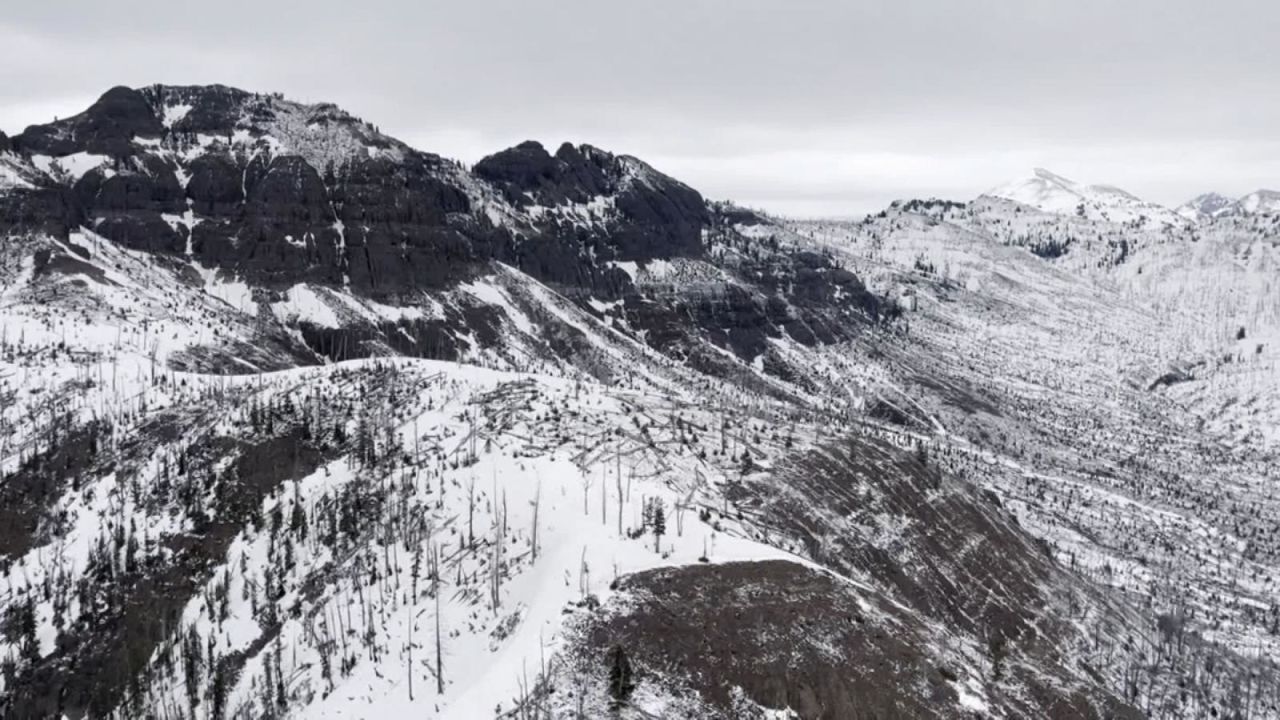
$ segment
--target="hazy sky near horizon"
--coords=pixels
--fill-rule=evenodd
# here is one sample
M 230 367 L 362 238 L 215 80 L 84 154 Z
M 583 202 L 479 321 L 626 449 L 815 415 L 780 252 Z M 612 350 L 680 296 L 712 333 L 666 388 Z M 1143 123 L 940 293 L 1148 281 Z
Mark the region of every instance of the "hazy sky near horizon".
M 12 135 L 27 125 L 77 113 L 112 85 L 222 83 L 302 100 L 334 102 L 416 147 L 471 162 L 522 140 L 585 142 L 638 156 L 710 196 L 793 215 L 847 216 L 871 212 L 900 197 L 967 198 L 1042 166 L 1079 181 L 1114 185 L 1171 206 L 1209 189 L 1237 196 L 1261 187 L 1280 188 L 1280 4 L 1271 0 L 1114 0 L 930 1 L 598 0 L 312 1 L 305 3 L 233 0 L 186 9 L 172 0 L 70 0 L 46 2 L 14 1 L 0 19 L 0 129 Z

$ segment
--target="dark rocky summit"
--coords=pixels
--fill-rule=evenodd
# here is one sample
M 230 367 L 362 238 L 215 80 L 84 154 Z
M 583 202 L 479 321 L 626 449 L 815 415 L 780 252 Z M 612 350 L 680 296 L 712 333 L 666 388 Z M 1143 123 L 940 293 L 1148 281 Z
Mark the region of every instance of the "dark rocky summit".
M 126 87 L 115 87 L 108 91 L 83 113 L 54 123 L 32 126 L 13 139 L 15 147 L 25 152 L 59 157 L 79 152 L 87 152 L 125 158 L 133 153 L 132 141 L 136 138 L 158 138 L 164 130 L 162 123 L 142 93 Z
M 539 142 L 525 142 L 482 159 L 470 173 L 455 162 L 408 147 L 330 104 L 301 105 L 281 98 L 217 86 L 113 88 L 80 115 L 25 129 L 11 144 L 23 159 L 55 168 L 33 189 L 15 190 L 0 197 L 2 230 L 66 237 L 82 226 L 123 247 L 191 261 L 277 292 L 304 281 L 395 303 L 418 292 L 447 289 L 487 271 L 494 262 L 509 264 L 588 306 L 591 298 L 626 301 L 614 312 L 624 328 L 664 351 L 698 355 L 697 346 L 707 341 L 749 362 L 768 351 L 767 339 L 789 337 L 804 345 L 848 340 L 881 316 L 882 304 L 852 275 L 822 256 L 740 236 L 735 225 L 760 222 L 753 213 L 705 201 L 698 192 L 630 156 L 616 155 L 588 145 L 562 144 L 553 156 Z M 624 266 L 688 259 L 721 266 L 728 282 L 694 292 L 678 285 L 639 287 Z M 435 326 L 426 337 L 421 328 L 404 330 L 414 347 L 457 347 L 456 336 L 444 342 Z M 362 345 L 328 338 L 343 348 Z
M 613 197 L 620 221 L 605 238 L 616 259 L 625 261 L 701 255 L 701 232 L 708 222 L 706 204 L 696 191 L 628 156 L 616 156 L 588 145 L 563 144 L 553 158 L 537 141 L 527 141 L 515 147 L 487 157 L 475 165 L 475 174 L 501 188 L 505 198 L 515 206 L 584 204 L 600 197 Z

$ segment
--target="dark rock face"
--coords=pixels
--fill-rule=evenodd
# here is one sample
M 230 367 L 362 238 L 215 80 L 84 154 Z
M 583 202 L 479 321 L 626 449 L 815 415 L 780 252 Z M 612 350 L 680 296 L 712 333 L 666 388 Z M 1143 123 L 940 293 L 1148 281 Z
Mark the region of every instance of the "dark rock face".
M 473 167 L 476 174 L 501 188 L 507 200 L 518 207 L 539 204 L 550 206 L 568 202 L 585 203 L 593 197 L 608 192 L 609 184 L 602 167 L 592 163 L 573 146 L 566 143 L 553 158 L 538 141 L 527 141 L 483 159 Z
M 145 211 L 177 214 L 185 211 L 184 192 L 173 169 L 155 157 L 142 157 L 123 163 L 120 168 L 109 173 L 100 168 L 86 174 L 73 188 L 86 209 L 98 214 L 117 212 Z
M 572 217 L 530 214 L 521 230 L 494 226 L 465 189 L 461 170 L 441 158 L 404 147 L 332 105 L 296 106 L 277 98 L 216 86 L 113 88 L 80 115 L 28 129 L 12 142 L 19 152 L 60 158 L 77 153 L 105 154 L 107 163 L 80 176 L 66 210 L 46 198 L 23 202 L 24 212 L 7 213 L 5 221 L 49 229 L 62 238 L 82 222 L 106 230 L 110 238 L 132 248 L 158 252 L 191 252 L 195 259 L 260 284 L 281 285 L 304 281 L 346 285 L 369 296 L 392 297 L 421 288 L 443 288 L 474 275 L 493 259 L 512 264 L 546 282 L 611 299 L 629 292 L 630 280 L 607 263 L 701 256 L 709 213 L 700 194 L 629 156 L 616 156 L 587 145 L 563 144 L 553 156 L 537 142 L 527 142 L 484 159 L 474 167 L 475 182 L 491 184 L 516 210 L 587 205 L 608 208 L 600 222 L 578 223 Z M 355 143 L 318 167 L 298 156 L 283 155 L 264 137 L 280 128 L 304 135 L 319 148 L 345 138 Z M 161 227 L 164 215 L 180 216 L 190 211 L 198 222 L 193 229 Z
M 189 179 L 185 189 L 186 198 L 191 201 L 191 209 L 195 212 L 206 216 L 223 217 L 234 215 L 244 200 L 244 188 L 242 184 L 242 171 L 229 157 L 212 154 L 197 158 L 188 166 Z
M 284 156 L 273 159 L 248 193 L 246 211 L 250 217 L 268 217 L 282 223 L 297 223 L 303 226 L 332 220 L 332 214 L 328 207 L 325 188 L 317 171 L 302 158 L 294 156 Z
M 141 211 L 133 214 L 116 214 L 100 218 L 94 225 L 95 231 L 106 239 L 131 249 L 155 253 L 181 253 L 186 245 L 185 229 L 181 234 L 167 223 L 159 214 Z
M 466 331 L 476 327 L 487 333 L 496 331 L 496 319 L 472 317 L 465 320 L 461 318 L 416 320 L 408 320 L 342 328 L 327 328 L 304 323 L 299 328 L 305 342 L 317 355 L 335 361 L 363 358 L 393 353 L 405 356 L 444 360 L 458 360 L 461 350 L 459 337 Z
M 85 223 L 82 207 L 70 190 L 58 188 L 40 188 L 33 190 L 12 192 L 0 195 L 0 235 L 46 234 L 61 239 L 66 239 L 70 229 Z
M 409 156 L 402 164 L 383 158 L 363 160 L 344 167 L 329 185 L 332 204 L 345 231 L 346 254 L 344 260 L 352 287 L 372 295 L 392 295 L 417 288 L 441 288 L 468 276 L 476 265 L 488 259 L 493 251 L 493 235 L 469 232 L 451 219 L 470 212 L 469 198 L 459 187 L 445 180 L 443 161 L 433 156 Z
M 0 131 L 0 152 L 9 152 L 12 148 L 12 144 L 10 138 L 2 131 Z
M 647 260 L 680 256 L 695 257 L 702 254 L 701 234 L 709 219 L 705 203 L 696 191 L 628 156 L 616 156 L 588 145 L 576 146 L 564 143 L 553 157 L 536 141 L 527 142 L 485 158 L 474 167 L 476 175 L 500 188 L 507 200 L 517 207 L 536 205 L 548 207 L 587 203 L 600 196 L 613 197 L 616 216 L 605 233 L 583 235 L 552 226 L 542 229 L 554 242 L 571 245 L 584 244 L 608 251 L 609 258 L 626 261 Z
M 621 260 L 643 260 L 681 256 L 696 256 L 702 254 L 701 232 L 707 221 L 705 206 L 699 193 L 675 181 L 655 184 L 637 183 L 621 191 L 617 199 L 617 207 L 627 222 L 616 235 L 613 241 Z
M 22 202 L 23 211 L 7 213 L 5 221 L 47 229 L 62 238 L 83 222 L 130 248 L 158 252 L 190 252 L 197 260 L 260 284 L 279 286 L 303 281 L 345 285 L 370 296 L 392 297 L 416 290 L 448 287 L 481 271 L 492 259 L 508 263 L 566 290 L 615 299 L 630 291 L 630 279 L 607 263 L 701 256 L 709 214 L 699 193 L 630 157 L 566 143 L 553 155 L 534 141 L 485 157 L 473 171 L 478 182 L 491 184 L 516 210 L 595 204 L 607 208 L 603 221 L 583 224 L 569 218 L 530 214 L 520 231 L 494 226 L 474 203 L 458 176 L 464 171 L 435 156 L 401 146 L 331 105 L 293 106 L 280 99 L 216 85 L 204 87 L 113 88 L 81 115 L 28 129 L 13 142 L 19 152 L 62 157 L 79 152 L 107 155 L 105 165 L 82 174 L 65 209 L 49 197 Z M 280 123 L 306 122 L 306 133 L 321 133 L 320 143 L 347 136 L 371 150 L 367 153 L 347 151 L 320 168 L 298 156 L 282 155 L 263 137 Z M 190 231 L 164 216 L 180 216 L 190 211 L 197 222 Z M 394 158 L 375 149 L 395 149 Z
M 1192 379 L 1191 375 L 1183 370 L 1175 368 L 1161 375 L 1151 382 L 1148 387 L 1148 391 L 1152 391 L 1163 386 L 1168 387 L 1182 382 L 1186 382 Z
M 317 168 L 297 155 L 277 155 L 260 137 L 265 124 L 280 119 L 274 98 L 223 87 L 153 87 L 138 91 L 114 88 L 81 115 L 29 129 L 15 143 L 22 152 L 60 157 L 81 152 L 109 155 L 104 167 L 83 174 L 69 197 L 29 195 L 3 215 L 6 226 L 27 225 L 63 237 L 83 223 L 112 240 L 141 251 L 180 253 L 189 246 L 195 259 L 262 285 L 285 285 L 303 281 L 338 285 L 347 282 L 356 291 L 384 297 L 416 289 L 444 287 L 475 272 L 475 267 L 496 256 L 510 256 L 510 240 L 491 230 L 459 228 L 454 217 L 471 211 L 467 194 L 447 179 L 450 170 L 442 159 L 403 148 L 403 161 L 355 155 L 338 167 Z M 332 105 L 310 107 L 308 125 L 356 127 L 369 147 L 390 148 L 393 144 Z M 191 233 L 161 216 L 181 216 L 189 210 L 198 222 Z M 183 159 L 198 143 L 203 149 L 188 162 Z M 174 107 L 167 128 L 159 119 Z
M 160 86 L 156 85 L 139 90 L 155 113 L 167 104 L 182 105 L 190 108 L 185 115 L 173 123 L 173 131 L 178 133 L 224 135 L 234 128 L 240 117 L 243 106 L 253 97 L 252 93 L 220 85 L 200 86 Z
M 138 91 L 124 87 L 116 87 L 108 91 L 85 112 L 65 121 L 30 127 L 14 139 L 15 146 L 24 151 L 58 157 L 81 151 L 114 156 L 126 156 L 132 153 L 130 142 L 135 137 L 157 138 L 163 132 L 163 126 L 144 96 Z
M 675 283 L 657 288 L 651 286 L 628 295 L 623 310 L 628 326 L 645 332 L 648 344 L 667 353 L 681 355 L 699 335 L 748 363 L 769 352 L 770 340 L 789 339 L 805 346 L 836 343 L 852 339 L 888 314 L 885 304 L 852 273 L 836 266 L 830 258 L 811 252 L 791 252 L 767 241 L 751 241 L 734 235 L 742 251 L 735 261 L 722 266 L 739 282 L 691 292 Z M 733 226 L 729 216 L 717 210 L 711 218 L 715 232 L 720 233 Z M 773 375 L 793 377 L 792 370 L 779 363 L 768 364 Z
M 730 225 L 740 225 L 751 226 L 767 224 L 767 220 L 757 213 L 748 209 L 734 206 L 724 203 L 716 207 L 717 213 L 727 221 Z

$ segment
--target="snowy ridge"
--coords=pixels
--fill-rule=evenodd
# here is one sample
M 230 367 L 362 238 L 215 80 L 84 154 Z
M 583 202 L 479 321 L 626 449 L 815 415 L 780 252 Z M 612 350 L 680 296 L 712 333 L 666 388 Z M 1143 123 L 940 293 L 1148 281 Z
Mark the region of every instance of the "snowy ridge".
M 1268 190 L 1258 190 L 1238 200 L 1239 208 L 1246 213 L 1280 214 L 1280 191 Z
M 1227 215 L 1253 215 L 1280 214 L 1280 191 L 1259 190 L 1234 200 L 1215 193 L 1210 193 L 1196 197 L 1178 208 L 1177 213 L 1190 220 L 1203 223 Z
M 320 173 L 329 168 L 339 168 L 354 158 L 384 156 L 396 163 L 401 161 L 407 149 L 401 143 L 381 134 L 370 124 L 359 120 L 330 103 L 306 104 L 285 99 L 277 95 L 257 95 L 244 94 L 236 96 L 238 116 L 233 125 L 233 130 L 247 132 L 237 142 L 265 143 L 274 154 L 288 154 L 301 156 Z M 164 126 L 174 130 L 182 130 L 201 93 L 209 92 L 203 89 L 156 86 L 152 89 L 161 99 L 160 112 Z
M 1104 185 L 1083 185 L 1037 167 L 1029 177 L 1016 179 L 987 191 L 985 195 L 1009 200 L 1052 213 L 1068 214 L 1120 223 L 1152 224 L 1157 227 L 1165 225 L 1177 227 L 1185 222 L 1179 214 L 1158 205 L 1144 201 L 1118 188 Z

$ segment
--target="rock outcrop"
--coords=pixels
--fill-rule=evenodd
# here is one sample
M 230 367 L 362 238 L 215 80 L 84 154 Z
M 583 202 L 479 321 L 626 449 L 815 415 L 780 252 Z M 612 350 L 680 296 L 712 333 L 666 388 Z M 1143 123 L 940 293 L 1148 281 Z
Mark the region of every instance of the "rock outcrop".
M 532 140 L 483 158 L 470 172 L 457 162 L 411 148 L 330 104 L 305 105 L 266 95 L 216 85 L 114 88 L 79 115 L 28 128 L 11 142 L 18 162 L 28 163 L 36 186 L 0 193 L 4 232 L 36 232 L 64 238 L 83 227 L 120 246 L 197 264 L 274 293 L 305 282 L 396 304 L 425 291 L 448 290 L 504 262 L 590 307 L 594 299 L 611 304 L 620 327 L 660 349 L 686 356 L 707 342 L 748 363 L 769 352 L 769 339 L 789 339 L 806 346 L 847 340 L 880 315 L 881 305 L 855 276 L 823 256 L 740 235 L 734 228 L 761 222 L 752 212 L 706 202 L 698 192 L 631 156 L 613 154 L 592 146 L 563 143 L 554 155 Z M 679 283 L 637 286 L 636 270 L 676 261 L 720 268 L 717 282 L 694 290 Z M 426 330 L 388 331 L 381 345 L 396 347 L 406 332 L 413 346 L 458 347 L 464 326 L 444 340 L 439 325 Z M 382 330 L 361 327 L 346 341 L 333 339 L 345 329 L 311 329 L 323 356 L 336 344 L 345 354 Z

